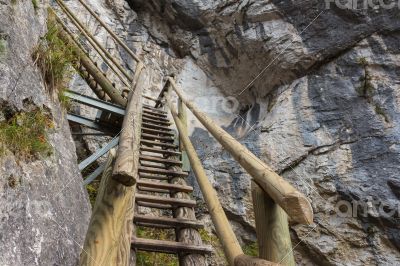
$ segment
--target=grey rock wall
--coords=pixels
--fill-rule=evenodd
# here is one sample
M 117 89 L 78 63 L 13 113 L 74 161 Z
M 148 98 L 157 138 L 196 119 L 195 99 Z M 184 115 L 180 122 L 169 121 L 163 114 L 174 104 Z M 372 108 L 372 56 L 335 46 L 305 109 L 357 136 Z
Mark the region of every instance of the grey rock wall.
M 20 158 L 8 151 L 0 160 L 0 265 L 76 265 L 79 257 L 91 211 L 87 195 L 82 183 L 82 178 L 77 167 L 75 150 L 67 121 L 57 99 L 57 95 L 50 95 L 43 83 L 39 71 L 33 64 L 32 53 L 34 48 L 46 32 L 46 8 L 47 2 L 38 1 L 39 7 L 35 10 L 31 0 L 19 1 L 10 1 L 6 0 L 0 2 L 0 43 L 2 47 L 0 57 L 0 111 L 2 118 L 5 113 L 26 112 L 41 108 L 51 116 L 55 127 L 49 130 L 49 141 L 53 151 L 51 156 L 29 160 Z

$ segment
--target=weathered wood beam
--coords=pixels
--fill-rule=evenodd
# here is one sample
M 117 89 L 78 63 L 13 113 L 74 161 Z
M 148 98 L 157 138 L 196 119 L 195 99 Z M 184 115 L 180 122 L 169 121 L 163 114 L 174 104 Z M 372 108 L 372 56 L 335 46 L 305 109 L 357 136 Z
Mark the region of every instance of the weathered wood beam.
M 128 104 L 125 115 L 121 132 L 117 158 L 114 167 L 113 174 L 113 178 L 119 182 L 127 186 L 133 186 L 136 182 L 136 176 L 139 165 L 139 155 L 141 127 L 142 103 L 142 92 L 147 81 L 148 75 L 147 70 L 142 69 L 141 73 L 137 74 L 138 79 L 133 89 L 130 93 Z
M 256 183 L 252 181 L 252 194 L 255 217 L 257 239 L 259 247 L 259 254 L 261 258 L 274 262 L 277 262 L 287 266 L 294 266 L 295 263 L 293 255 L 287 215 L 285 211 L 268 196 Z
M 235 159 L 254 179 L 271 198 L 285 210 L 294 221 L 304 224 L 313 224 L 313 211 L 310 203 L 306 197 L 285 180 L 276 173 L 268 166 L 239 142 L 220 127 L 210 118 L 204 113 L 199 110 L 192 102 L 187 100 L 172 78 L 169 78 L 169 82 L 176 93 L 199 120 L 218 141 Z
M 115 150 L 111 150 L 105 168 L 100 184 L 100 186 L 92 214 L 85 240 L 83 250 L 80 257 L 80 261 L 79 265 L 84 266 L 113 265 L 118 265 L 125 266 L 129 265 L 129 258 L 130 246 L 133 222 L 134 198 L 135 187 L 127 187 L 122 185 L 111 178 L 112 171 L 112 167 L 115 157 Z
M 277 266 L 282 265 L 277 263 L 266 261 L 266 260 L 253 257 L 243 254 L 235 258 L 234 266 Z

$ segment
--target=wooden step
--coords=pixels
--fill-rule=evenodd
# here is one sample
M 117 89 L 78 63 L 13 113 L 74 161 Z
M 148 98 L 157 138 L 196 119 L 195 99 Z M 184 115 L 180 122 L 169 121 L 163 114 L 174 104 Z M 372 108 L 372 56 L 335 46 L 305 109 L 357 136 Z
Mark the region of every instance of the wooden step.
M 163 110 L 161 110 L 157 108 L 144 104 L 143 103 L 143 108 L 146 109 L 147 109 L 157 112 L 164 114 L 168 113 L 167 112 Z
M 168 117 L 166 116 L 168 115 L 159 113 L 146 109 L 143 109 L 143 114 L 148 114 L 154 116 L 158 118 L 164 118 L 164 119 Z
M 157 116 L 153 116 L 153 115 L 147 113 L 143 113 L 142 115 L 142 119 L 145 118 L 151 119 L 163 122 L 170 122 L 170 120 L 169 119 Z
M 151 164 L 145 163 L 141 161 L 140 164 L 140 165 L 144 167 L 155 168 L 162 169 L 166 169 L 166 166 L 161 164 Z
M 171 128 L 164 126 L 156 125 L 143 122 L 142 123 L 142 127 L 145 128 L 151 129 L 155 129 L 163 131 L 167 131 L 170 132 L 171 130 Z
M 163 209 L 170 210 L 174 208 L 172 205 L 165 204 L 161 204 L 145 202 L 139 201 L 141 202 L 136 202 L 137 205 L 142 207 L 158 209 Z
M 187 207 L 192 208 L 196 206 L 196 202 L 195 200 L 187 199 L 173 198 L 167 197 L 155 196 L 144 194 L 136 194 L 135 197 L 135 201 L 138 202 L 143 202 L 161 204 L 169 205 L 179 207 Z
M 161 163 L 169 165 L 182 165 L 182 162 L 178 160 L 169 159 L 165 159 L 160 157 L 155 157 L 143 155 L 140 155 L 140 160 L 145 161 L 157 163 Z
M 199 221 L 195 220 L 182 219 L 174 218 L 163 217 L 153 216 L 135 215 L 134 217 L 134 221 L 138 225 L 153 227 L 168 228 L 190 228 L 199 229 L 204 228 L 204 224 Z
M 169 122 L 162 121 L 151 119 L 144 117 L 142 119 L 143 122 L 155 124 L 166 126 L 170 126 L 172 123 L 168 121 Z
M 139 180 L 137 183 L 137 186 L 140 187 L 156 188 L 159 189 L 168 190 L 174 192 L 184 192 L 189 193 L 193 191 L 193 189 L 191 186 L 175 184 L 172 184 L 164 182 L 155 182 Z
M 178 148 L 178 145 L 168 143 L 153 141 L 141 139 L 141 141 L 140 142 L 145 145 L 152 146 L 157 146 L 176 149 Z
M 145 173 L 158 174 L 170 176 L 179 177 L 186 177 L 188 176 L 188 172 L 170 170 L 164 169 L 155 168 L 151 168 L 140 166 L 139 169 L 139 173 Z
M 175 140 L 171 137 L 161 136 L 149 134 L 143 133 L 141 135 L 142 140 L 143 139 L 154 140 L 158 140 L 168 142 L 174 142 Z
M 169 131 L 162 131 L 154 129 L 144 128 L 142 126 L 142 132 L 147 133 L 153 134 L 157 134 L 167 136 L 175 136 L 175 133 L 171 131 L 167 132 Z
M 170 180 L 170 177 L 163 175 L 156 175 L 143 173 L 139 173 L 139 177 L 142 178 L 149 179 L 162 180 L 166 180 L 166 181 Z
M 140 151 L 142 151 L 156 153 L 171 155 L 180 156 L 181 154 L 182 153 L 177 151 L 167 150 L 154 148 L 142 146 L 140 147 Z
M 169 241 L 148 239 L 133 237 L 131 247 L 138 250 L 154 252 L 171 253 L 175 254 L 177 253 L 204 254 L 208 254 L 212 252 L 212 247 L 204 245 L 202 246 L 194 245 L 186 244 L 188 243 Z

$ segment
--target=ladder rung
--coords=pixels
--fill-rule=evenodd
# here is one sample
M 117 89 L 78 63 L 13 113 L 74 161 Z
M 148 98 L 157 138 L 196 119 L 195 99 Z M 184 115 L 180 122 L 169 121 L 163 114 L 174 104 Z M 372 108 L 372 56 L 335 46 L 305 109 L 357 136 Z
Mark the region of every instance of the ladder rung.
M 164 182 L 155 182 L 139 180 L 137 183 L 137 186 L 142 187 L 155 188 L 172 191 L 175 192 L 185 192 L 189 193 L 193 191 L 193 189 L 191 186 L 175 184 L 172 184 Z
M 167 176 L 163 175 L 155 175 L 143 173 L 139 173 L 139 177 L 142 178 L 150 179 L 161 180 L 168 180 L 171 179 Z
M 161 113 L 166 114 L 167 112 L 151 106 L 145 104 L 141 105 L 143 106 L 143 108 L 155 111 Z
M 177 160 L 167 159 L 166 159 L 159 157 L 155 157 L 143 155 L 140 155 L 140 160 L 157 163 L 161 163 L 171 165 L 182 165 L 182 162 Z
M 191 245 L 186 243 L 180 242 L 157 240 L 148 239 L 140 238 L 133 237 L 131 247 L 139 250 L 156 252 L 173 253 L 188 253 L 207 254 L 212 252 L 212 247 L 203 245 L 202 246 L 196 245 Z
M 144 128 L 142 126 L 142 132 L 144 132 L 154 134 L 158 134 L 168 136 L 175 136 L 174 132 L 162 131 L 154 129 Z
M 194 200 L 189 199 L 173 198 L 157 196 L 148 195 L 144 194 L 136 194 L 135 199 L 138 202 L 146 202 L 150 203 L 163 204 L 175 206 L 180 207 L 187 207 L 192 208 L 196 206 L 196 201 Z
M 165 227 L 166 226 L 170 228 L 191 228 L 200 229 L 204 227 L 204 225 L 199 221 L 195 220 L 181 219 L 164 217 L 150 216 L 139 215 L 135 215 L 134 218 L 134 222 L 157 226 L 157 225 Z
M 170 122 L 170 120 L 166 118 L 163 118 L 158 116 L 154 116 L 150 114 L 146 113 L 143 113 L 142 116 L 142 118 L 147 118 L 163 122 Z
M 155 153 L 166 154 L 170 155 L 174 155 L 178 156 L 181 155 L 181 152 L 169 150 L 166 150 L 154 148 L 142 146 L 140 147 L 140 151 L 150 152 Z
M 184 177 L 188 176 L 188 173 L 186 172 L 178 171 L 163 169 L 155 168 L 151 168 L 140 166 L 139 169 L 139 173 L 143 173 L 160 174 L 169 176 Z
M 143 133 L 142 132 L 141 137 L 142 139 L 157 140 L 168 142 L 172 142 L 176 141 L 174 139 L 170 137 L 166 137 L 155 135 Z
M 143 109 L 143 113 L 145 114 L 149 114 L 156 117 L 160 118 L 164 118 L 164 119 L 168 117 L 166 116 L 168 115 L 159 113 L 146 109 Z
M 154 146 L 158 146 L 172 148 L 176 148 L 174 149 L 178 148 L 178 146 L 174 144 L 159 142 L 147 140 L 141 139 L 141 143 L 147 145 Z
M 165 204 L 161 204 L 145 202 L 139 201 L 141 202 L 136 202 L 137 205 L 143 207 L 149 208 L 162 209 L 171 209 L 174 207 L 171 205 Z
M 158 124 L 162 125 L 167 126 L 171 125 L 172 123 L 168 121 L 169 122 L 161 121 L 156 120 L 143 117 L 142 120 L 142 121 L 147 123 Z
M 171 128 L 163 126 L 156 125 L 143 122 L 142 121 L 142 125 L 144 128 L 155 129 L 163 131 L 171 131 Z
M 161 165 L 157 164 L 158 165 L 153 164 L 149 164 L 142 162 L 140 162 L 140 165 L 144 167 L 156 168 L 161 169 L 166 169 L 166 166 L 165 165 Z

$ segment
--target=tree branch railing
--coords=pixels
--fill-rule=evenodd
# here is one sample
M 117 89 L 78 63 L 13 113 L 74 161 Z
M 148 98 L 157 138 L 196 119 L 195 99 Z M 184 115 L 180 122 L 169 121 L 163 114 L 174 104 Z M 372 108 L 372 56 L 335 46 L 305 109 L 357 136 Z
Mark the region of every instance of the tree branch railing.
M 156 108 L 166 103 L 174 120 L 184 147 L 205 201 L 207 205 L 218 236 L 221 242 L 230 265 L 274 265 L 264 263 L 279 263 L 283 265 L 295 265 L 292 250 L 287 215 L 300 224 L 310 224 L 314 221 L 312 208 L 307 198 L 290 184 L 271 169 L 244 146 L 226 132 L 204 113 L 199 110 L 193 103 L 187 100 L 173 78 L 169 77 L 156 102 Z M 171 100 L 173 91 L 178 97 L 178 106 L 185 105 L 203 125 L 249 174 L 253 178 L 252 185 L 252 192 L 255 215 L 257 236 L 260 252 L 260 257 L 265 260 L 256 260 L 246 257 L 238 243 L 233 231 L 219 202 L 218 197 L 207 177 L 196 152 L 184 127 L 184 122 L 181 118 L 187 116 L 178 114 Z

